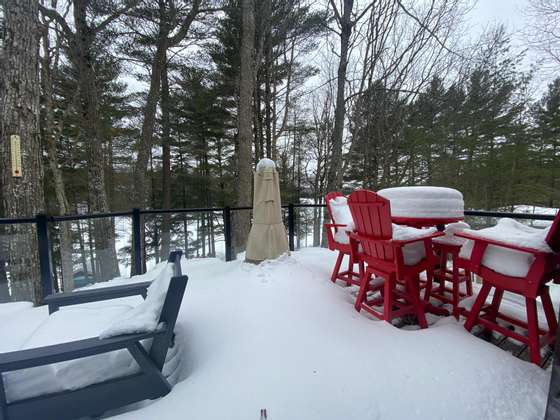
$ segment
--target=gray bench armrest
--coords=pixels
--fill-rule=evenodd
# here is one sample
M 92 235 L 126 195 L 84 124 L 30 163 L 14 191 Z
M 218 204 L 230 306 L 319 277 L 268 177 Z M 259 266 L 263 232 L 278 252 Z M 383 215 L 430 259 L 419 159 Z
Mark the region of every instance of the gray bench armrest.
M 166 333 L 167 329 L 163 327 L 154 332 L 124 335 L 103 339 L 98 337 L 41 347 L 4 353 L 0 353 L 0 373 L 39 366 L 76 359 L 117 350 L 127 348 L 145 339 L 153 338 L 158 335 Z
M 49 306 L 49 314 L 58 310 L 61 306 L 65 306 L 112 299 L 138 295 L 142 295 L 145 299 L 148 286 L 152 283 L 150 282 L 142 282 L 117 286 L 100 288 L 55 294 L 47 296 L 43 301 Z

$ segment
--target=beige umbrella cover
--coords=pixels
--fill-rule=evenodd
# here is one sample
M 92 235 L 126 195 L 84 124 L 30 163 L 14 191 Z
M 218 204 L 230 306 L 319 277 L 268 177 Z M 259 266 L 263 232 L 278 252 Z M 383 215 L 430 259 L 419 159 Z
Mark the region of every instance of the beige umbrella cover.
M 246 261 L 254 263 L 259 263 L 267 259 L 274 259 L 288 251 L 288 241 L 284 225 L 282 221 L 280 192 L 278 175 L 273 161 L 269 159 L 262 159 L 257 166 L 257 170 L 254 174 L 253 224 L 249 236 L 246 251 Z

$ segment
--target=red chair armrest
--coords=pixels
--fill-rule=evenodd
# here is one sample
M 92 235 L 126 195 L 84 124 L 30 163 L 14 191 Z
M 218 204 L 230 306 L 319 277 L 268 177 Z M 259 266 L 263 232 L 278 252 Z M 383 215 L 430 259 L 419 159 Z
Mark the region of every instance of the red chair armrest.
M 545 255 L 550 254 L 540 250 L 532 248 L 520 246 L 500 241 L 482 237 L 466 232 L 459 232 L 455 233 L 455 237 L 456 236 L 471 240 L 489 245 L 497 246 L 509 249 L 528 253 L 536 255 Z

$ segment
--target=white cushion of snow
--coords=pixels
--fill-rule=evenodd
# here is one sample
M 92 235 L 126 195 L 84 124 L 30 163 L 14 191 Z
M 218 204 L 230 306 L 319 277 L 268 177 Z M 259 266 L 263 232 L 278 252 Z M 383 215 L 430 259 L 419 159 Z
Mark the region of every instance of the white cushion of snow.
M 100 333 L 100 338 L 106 338 L 126 334 L 149 332 L 154 331 L 157 327 L 164 302 L 171 278 L 173 275 L 174 264 L 168 263 L 159 275 L 148 287 L 146 299 L 136 307 L 132 308 L 121 316 L 107 328 Z
M 344 228 L 337 228 L 334 237 L 335 241 L 342 244 L 349 244 L 349 239 L 348 232 L 354 231 L 355 225 L 347 202 L 347 198 L 343 196 L 339 196 L 329 201 L 334 224 L 346 225 Z
M 463 245 L 466 241 L 466 239 L 456 236 L 455 237 L 455 233 L 463 231 L 466 229 L 470 229 L 470 225 L 464 222 L 457 222 L 446 225 L 444 233 L 446 235 L 432 239 L 434 242 L 446 245 L 454 245 L 459 246 Z
M 419 239 L 432 234 L 437 231 L 435 228 L 423 229 L 419 229 L 412 227 L 402 225 L 392 224 L 393 234 L 392 236 L 394 240 L 405 241 L 415 239 Z M 419 242 L 408 244 L 403 247 L 403 259 L 405 264 L 410 266 L 419 263 L 422 259 L 426 257 L 424 242 L 420 240 Z
M 173 270 L 173 264 L 165 264 L 164 269 L 158 269 L 158 275 L 149 287 L 146 299 L 135 297 L 76 305 L 62 308 L 45 319 L 18 348 L 10 348 L 6 351 L 39 347 L 95 337 L 109 337 L 117 335 L 152 331 L 156 329 Z M 131 374 L 140 369 L 127 350 L 117 351 L 59 363 L 6 373 L 4 377 L 8 401 L 13 401 L 45 394 L 77 389 L 99 382 Z M 179 357 L 163 372 L 171 375 L 178 364 Z M 144 282 L 144 276 L 136 276 L 131 279 Z M 167 357 L 175 360 L 176 352 L 171 352 Z M 149 343 L 144 345 L 149 348 Z
M 478 231 L 466 230 L 466 232 L 480 237 L 499 241 L 514 245 L 531 248 L 544 252 L 552 252 L 545 240 L 549 228 L 545 229 L 538 229 L 530 227 L 508 218 L 504 218 L 499 220 L 496 226 L 479 230 Z M 513 250 L 498 246 L 489 245 L 484 254 L 482 260 L 483 265 L 499 273 L 510 276 L 517 277 L 526 277 L 534 260 L 534 256 L 529 253 Z M 473 241 L 467 240 L 462 247 L 459 255 L 463 258 L 470 259 L 474 245 Z
M 462 218 L 464 215 L 464 203 L 462 193 L 452 188 L 424 186 L 413 186 L 409 187 L 399 187 L 380 190 L 378 194 L 390 201 L 391 213 L 392 217 L 437 218 Z
M 122 350 L 59 363 L 6 373 L 4 377 L 8 402 L 45 394 L 77 389 L 95 383 L 133 373 L 139 369 L 127 350 Z M 91 307 L 74 306 L 62 308 L 47 318 L 25 342 L 20 349 L 28 349 L 88 338 L 96 337 L 113 321 L 131 309 L 131 305 L 117 304 L 112 306 L 106 305 L 100 311 L 100 307 Z
M 266 169 L 274 169 L 276 166 L 274 161 L 270 159 L 266 158 L 262 158 L 257 164 L 256 168 L 257 172 L 259 172 Z

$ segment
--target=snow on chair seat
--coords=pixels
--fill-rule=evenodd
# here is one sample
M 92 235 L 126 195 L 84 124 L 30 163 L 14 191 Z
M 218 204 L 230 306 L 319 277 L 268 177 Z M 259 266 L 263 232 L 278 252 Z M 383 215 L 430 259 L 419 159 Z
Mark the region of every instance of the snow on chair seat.
M 30 413 L 41 413 L 41 419 L 70 419 L 93 415 L 137 401 L 160 397 L 169 392 L 176 378 L 180 361 L 180 350 L 173 346 L 175 323 L 188 277 L 182 275 L 179 262 L 181 253 L 177 251 L 172 253 L 166 266 L 149 286 L 145 300 L 138 304 L 132 298 L 120 299 L 102 303 L 89 303 L 57 309 L 67 303 L 56 302 L 56 295 L 49 299 L 56 309 L 24 343 L 19 351 L 0 354 L 0 394 L 0 411 L 6 420 L 30 418 Z M 97 293 L 104 299 L 111 290 L 116 297 L 131 296 L 128 286 L 101 288 L 95 291 L 73 292 L 74 301 L 67 300 L 67 296 L 60 296 L 60 301 L 75 305 L 81 296 L 88 302 L 93 302 L 92 292 Z M 68 410 L 61 402 L 72 404 L 72 410 Z
M 475 231 L 468 229 L 464 230 L 464 232 L 484 239 L 488 239 L 523 247 L 530 248 L 546 253 L 553 253 L 546 241 L 546 237 L 550 229 L 537 229 L 522 224 L 512 219 L 504 218 L 499 220 L 496 226 Z M 487 267 L 498 273 L 514 277 L 525 278 L 527 275 L 535 259 L 534 255 L 530 253 L 506 248 L 493 245 L 489 245 L 484 253 L 482 260 L 482 264 Z M 470 259 L 472 254 L 474 243 L 472 240 L 467 240 L 462 247 L 459 256 L 465 259 Z

